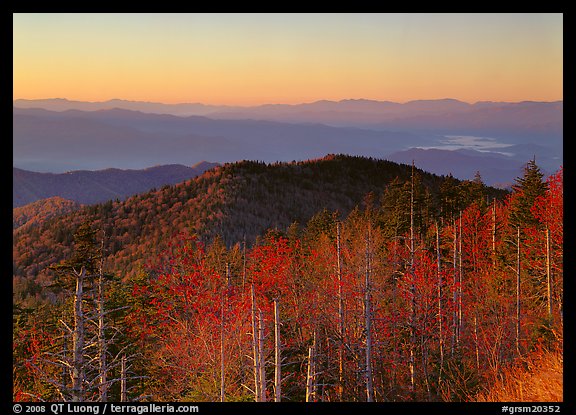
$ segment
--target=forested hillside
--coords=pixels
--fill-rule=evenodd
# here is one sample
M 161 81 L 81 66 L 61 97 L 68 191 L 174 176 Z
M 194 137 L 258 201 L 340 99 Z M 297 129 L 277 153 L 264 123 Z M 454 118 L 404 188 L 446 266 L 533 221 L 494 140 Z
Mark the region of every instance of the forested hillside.
M 167 186 L 117 202 L 113 201 L 86 207 L 76 212 L 14 235 L 14 275 L 45 280 L 45 268 L 69 255 L 74 231 L 80 224 L 88 220 L 106 233 L 107 266 L 119 275 L 127 276 L 165 249 L 167 242 L 181 232 L 196 236 L 207 242 L 219 234 L 228 246 L 245 240 L 249 244 L 269 228 L 284 230 L 294 222 L 304 224 L 315 214 L 323 209 L 338 211 L 345 216 L 357 205 L 361 205 L 365 196 L 371 192 L 373 196 L 373 203 L 377 203 L 388 185 L 390 191 L 403 186 L 411 173 L 410 166 L 379 160 L 346 156 L 329 156 L 323 159 L 304 162 L 268 164 L 250 161 L 228 164 L 205 173 L 197 178 L 172 186 Z M 505 192 L 469 182 L 459 182 L 450 177 L 442 178 L 417 169 L 422 215 L 433 217 L 461 208 L 474 197 L 502 197 Z M 472 195 L 477 185 L 486 191 L 486 196 Z M 464 195 L 460 202 L 453 198 L 459 191 Z
M 124 202 L 90 206 L 15 236 L 14 398 L 51 400 L 254 401 L 474 401 L 503 369 L 533 350 L 561 351 L 563 335 L 563 170 L 546 179 L 532 160 L 510 194 L 483 186 L 480 177 L 468 182 L 431 175 L 407 165 L 357 157 L 329 156 L 320 160 L 269 165 L 253 161 L 225 165 L 190 181 L 133 197 Z
M 39 200 L 23 206 L 14 208 L 13 211 L 13 228 L 15 229 L 20 228 L 20 232 L 23 227 L 35 226 L 53 217 L 65 214 L 80 208 L 80 204 L 71 200 L 68 200 L 57 196 Z

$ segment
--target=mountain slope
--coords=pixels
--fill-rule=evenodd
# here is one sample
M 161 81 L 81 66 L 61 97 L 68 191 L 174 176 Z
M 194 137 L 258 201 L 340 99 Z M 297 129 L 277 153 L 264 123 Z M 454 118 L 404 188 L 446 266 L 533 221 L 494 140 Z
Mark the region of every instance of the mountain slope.
M 141 170 L 130 170 L 110 169 L 95 171 L 75 171 L 59 174 L 34 172 L 13 168 L 13 207 L 18 207 L 42 199 L 57 196 L 83 204 L 91 204 L 114 199 L 120 199 L 158 187 L 169 184 L 174 184 L 196 176 L 218 164 L 202 162 L 194 166 L 172 165 L 157 166 Z
M 208 171 L 196 178 L 177 184 L 131 197 L 121 202 L 112 202 L 86 207 L 54 220 L 45 223 L 29 232 L 23 232 L 14 236 L 13 249 L 15 275 L 34 277 L 49 265 L 62 259 L 70 250 L 71 236 L 75 228 L 86 219 L 92 221 L 95 227 L 104 229 L 109 240 L 107 266 L 124 277 L 133 273 L 149 259 L 158 255 L 175 235 L 182 232 L 197 235 L 207 242 L 219 233 L 229 246 L 246 238 L 248 244 L 269 228 L 285 229 L 294 221 L 304 224 L 315 214 L 323 209 L 338 210 L 345 216 L 360 203 L 368 192 L 374 192 L 376 201 L 387 185 L 396 177 L 406 181 L 411 173 L 411 167 L 387 161 L 348 156 L 328 156 L 322 159 L 303 162 L 267 164 L 247 161 L 225 165 Z M 418 170 L 423 184 L 433 194 L 437 194 L 444 178 Z
M 51 218 L 71 212 L 80 208 L 80 204 L 73 201 L 54 196 L 46 199 L 42 199 L 21 207 L 17 207 L 13 209 L 13 228 L 20 231 L 26 227 L 38 225 Z

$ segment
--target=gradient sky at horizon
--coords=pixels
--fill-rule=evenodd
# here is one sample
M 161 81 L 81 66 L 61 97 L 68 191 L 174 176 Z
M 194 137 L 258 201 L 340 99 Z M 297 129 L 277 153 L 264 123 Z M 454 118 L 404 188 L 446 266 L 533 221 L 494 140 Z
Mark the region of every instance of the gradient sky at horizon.
M 115 98 L 169 103 L 198 102 L 209 104 L 254 105 L 269 103 L 299 103 L 320 100 L 369 99 L 405 102 L 410 100 L 452 98 L 468 102 L 487 101 L 554 101 L 563 99 L 563 14 L 555 14 L 263 14 L 13 14 L 13 99 L 66 98 L 72 100 L 101 101 Z

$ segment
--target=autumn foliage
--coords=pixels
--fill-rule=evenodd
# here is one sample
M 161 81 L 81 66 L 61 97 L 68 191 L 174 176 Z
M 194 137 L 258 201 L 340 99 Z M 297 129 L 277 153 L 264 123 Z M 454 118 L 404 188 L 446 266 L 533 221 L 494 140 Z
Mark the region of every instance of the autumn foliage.
M 511 379 L 523 364 L 530 375 L 543 362 L 551 363 L 550 374 L 558 372 L 563 334 L 563 183 L 561 170 L 546 180 L 546 190 L 535 198 L 527 212 L 519 212 L 521 189 L 502 200 L 488 198 L 483 184 L 476 182 L 433 194 L 418 180 L 394 183 L 377 199 L 372 195 L 345 216 L 336 211 L 321 210 L 304 225 L 294 224 L 283 231 L 272 228 L 248 244 L 241 239 L 231 244 L 217 237 L 207 241 L 188 232 L 179 233 L 143 267 L 112 290 L 110 297 L 123 298 L 129 309 L 117 316 L 123 326 L 122 340 L 132 348 L 132 398 L 159 401 L 251 401 L 280 399 L 284 401 L 442 401 L 515 400 L 517 396 L 497 393 L 506 383 L 494 383 L 494 379 Z M 30 372 L 50 337 L 40 336 L 35 326 L 21 325 L 15 352 L 27 366 L 15 372 L 15 399 L 25 399 L 42 389 Z M 553 395 L 520 395 L 521 401 L 561 396 L 562 381 L 557 375 L 548 385 Z M 518 222 L 528 212 L 535 220 Z M 254 361 L 260 355 L 263 370 Z M 263 395 L 256 396 L 257 388 L 263 388 Z M 281 378 L 274 376 L 280 366 Z

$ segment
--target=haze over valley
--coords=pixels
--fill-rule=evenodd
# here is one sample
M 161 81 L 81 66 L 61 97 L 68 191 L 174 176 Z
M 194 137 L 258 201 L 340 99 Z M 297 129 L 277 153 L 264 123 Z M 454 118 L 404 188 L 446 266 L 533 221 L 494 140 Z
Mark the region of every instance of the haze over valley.
M 407 163 L 412 160 L 434 173 L 470 180 L 478 170 L 487 184 L 506 187 L 521 173 L 523 164 L 534 157 L 546 172 L 553 172 L 563 163 L 562 126 L 563 102 L 482 102 L 470 104 L 451 99 L 413 101 L 403 104 L 384 101 L 357 100 L 325 101 L 296 105 L 266 105 L 251 107 L 214 106 L 198 104 L 164 104 L 117 100 L 102 102 L 83 102 L 52 99 L 48 100 L 15 100 L 13 115 L 14 166 L 26 170 L 57 173 L 74 170 L 97 170 L 109 168 L 140 169 L 166 164 L 181 164 L 189 166 L 204 161 L 222 163 L 250 159 L 268 162 L 302 160 L 321 157 L 330 153 L 369 156 Z

